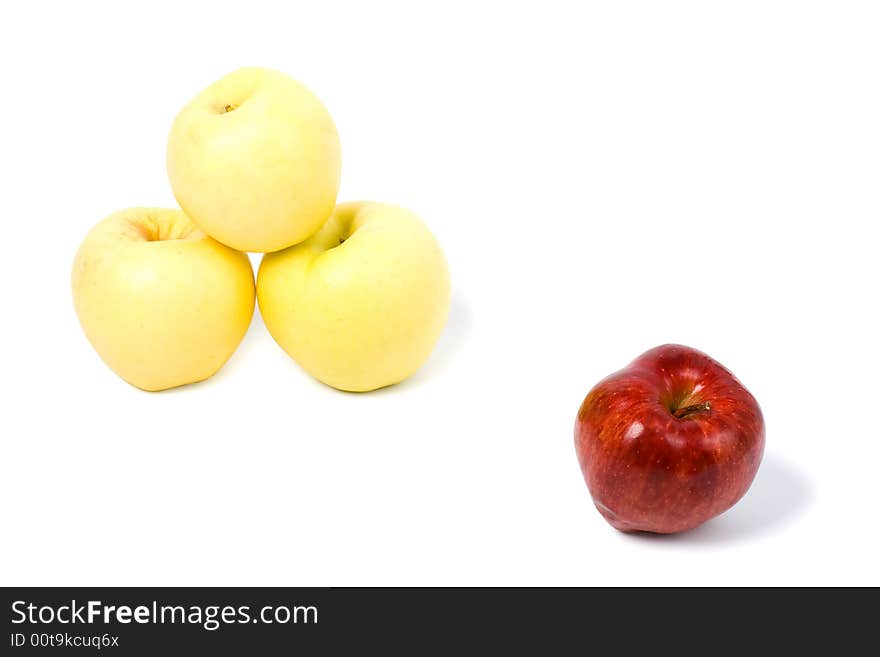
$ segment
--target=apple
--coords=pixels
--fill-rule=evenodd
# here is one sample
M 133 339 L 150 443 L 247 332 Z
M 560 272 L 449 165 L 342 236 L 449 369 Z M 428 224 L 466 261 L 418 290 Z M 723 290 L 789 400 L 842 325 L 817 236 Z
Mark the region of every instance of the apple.
M 255 291 L 253 271 L 247 256 L 210 238 L 178 209 L 133 208 L 117 212 L 97 224 L 87 235 L 75 258 L 72 274 L 72 290 L 75 309 L 86 336 L 106 364 L 128 383 L 145 390 L 155 391 L 200 381 L 213 375 L 232 355 L 248 328 L 254 309 Z
M 450 282 L 446 260 L 434 236 L 415 214 L 395 206 L 370 202 L 340 204 L 325 225 L 313 236 L 299 245 L 262 257 L 257 283 L 258 304 L 267 328 L 281 347 L 311 375 L 328 385 L 345 391 L 367 391 L 401 382 L 415 372 L 429 356 L 446 323 L 450 300 Z
M 224 77 L 198 94 L 176 117 L 167 143 L 167 172 L 175 196 L 182 209 L 207 234 L 226 245 L 242 251 L 271 252 L 299 243 L 314 233 L 334 210 L 340 179 L 341 158 L 338 134 L 329 113 L 316 96 L 300 83 L 282 73 L 263 68 L 243 68 Z
M 575 448 L 585 481 L 599 512 L 616 530 L 675 533 L 695 527 L 732 507 L 748 490 L 759 467 L 764 447 L 764 421 L 757 401 L 729 370 L 702 352 L 681 345 L 664 345 L 646 352 L 623 369 L 599 382 L 588 394 L 579 409 L 575 426 Z

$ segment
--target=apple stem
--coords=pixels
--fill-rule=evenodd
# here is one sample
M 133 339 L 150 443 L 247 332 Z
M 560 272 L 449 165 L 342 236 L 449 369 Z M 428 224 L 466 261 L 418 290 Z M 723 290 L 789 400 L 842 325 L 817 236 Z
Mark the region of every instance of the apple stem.
M 681 419 L 685 418 L 690 415 L 701 412 L 707 412 L 711 410 L 709 401 L 698 404 L 691 405 L 677 409 L 673 413 L 676 418 Z

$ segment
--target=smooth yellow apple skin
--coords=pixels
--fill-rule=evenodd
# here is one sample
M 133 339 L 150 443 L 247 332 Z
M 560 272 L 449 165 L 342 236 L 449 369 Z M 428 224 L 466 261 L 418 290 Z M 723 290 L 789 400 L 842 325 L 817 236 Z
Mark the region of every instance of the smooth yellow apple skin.
M 167 170 L 172 189 L 181 208 L 205 232 L 222 243 L 241 251 L 270 252 L 299 243 L 314 233 L 333 212 L 340 181 L 341 153 L 337 130 L 328 111 L 314 94 L 289 76 L 270 69 L 242 68 L 224 77 L 198 94 L 176 117 L 170 133 L 167 150 Z
M 133 208 L 117 212 L 97 224 L 87 235 L 75 258 L 72 274 L 72 290 L 75 309 L 86 336 L 106 364 L 128 383 L 147 391 L 157 391 L 203 380 L 215 374 L 234 352 L 249 327 L 255 304 L 254 276 L 248 257 L 210 238 L 178 209 Z
M 379 203 L 363 202 L 340 204 L 321 230 L 302 244 L 264 256 L 258 273 L 257 292 L 259 307 L 268 330 L 281 347 L 310 374 L 327 385 L 346 391 L 367 391 L 398 383 L 413 374 L 428 358 L 446 323 L 450 300 L 450 282 L 447 262 L 435 237 L 414 213 L 398 207 Z

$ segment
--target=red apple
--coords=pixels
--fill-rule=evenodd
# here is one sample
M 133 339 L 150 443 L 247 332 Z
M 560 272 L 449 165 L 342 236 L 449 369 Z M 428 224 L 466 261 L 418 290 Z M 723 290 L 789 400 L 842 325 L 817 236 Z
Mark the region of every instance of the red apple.
M 758 403 L 732 373 L 707 355 L 682 345 L 664 345 L 646 352 L 622 370 L 605 378 L 588 393 L 578 412 L 575 428 L 575 445 L 581 469 L 595 505 L 605 519 L 618 530 L 675 533 L 696 527 L 733 506 L 747 492 L 759 467 L 764 447 L 764 422 Z

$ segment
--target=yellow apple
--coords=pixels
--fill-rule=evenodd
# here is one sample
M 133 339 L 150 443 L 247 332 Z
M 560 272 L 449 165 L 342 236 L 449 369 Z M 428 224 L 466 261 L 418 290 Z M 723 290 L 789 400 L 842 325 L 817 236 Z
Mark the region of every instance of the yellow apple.
M 155 391 L 200 381 L 212 376 L 230 357 L 247 331 L 254 309 L 254 275 L 247 256 L 208 237 L 181 211 L 168 209 L 137 208 L 120 211 L 101 221 L 89 232 L 76 255 L 72 275 L 72 291 L 76 312 L 87 338 L 107 365 L 125 380 L 140 389 Z
M 220 242 L 241 251 L 270 252 L 291 246 L 311 236 L 327 219 L 334 208 L 340 180 L 341 157 L 338 133 L 328 112 L 315 95 L 297 81 L 280 72 L 258 68 L 243 68 L 230 74 L 203 90 L 178 113 L 171 130 L 167 150 L 168 177 L 180 207 L 201 229 Z
M 263 257 L 257 280 L 258 303 L 267 328 L 282 348 L 309 373 L 329 386 L 348 391 L 368 391 L 402 381 L 415 372 L 428 358 L 446 323 L 450 300 L 450 282 L 446 260 L 434 236 L 416 215 L 404 209 L 386 204 L 364 202 L 341 204 L 317 233 L 299 245 Z

